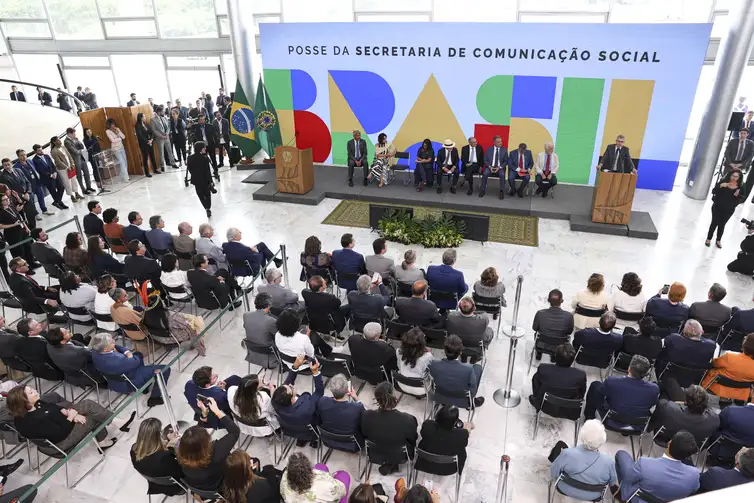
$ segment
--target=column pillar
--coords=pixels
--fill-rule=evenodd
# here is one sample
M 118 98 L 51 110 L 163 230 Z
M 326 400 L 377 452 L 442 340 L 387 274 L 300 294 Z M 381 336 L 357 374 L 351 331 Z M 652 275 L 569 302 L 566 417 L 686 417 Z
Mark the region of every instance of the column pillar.
M 732 11 L 729 16 L 731 19 L 729 31 L 716 58 L 716 74 L 714 86 L 701 123 L 684 187 L 684 194 L 692 199 L 703 200 L 707 198 L 715 169 L 718 163 L 721 146 L 726 138 L 727 128 L 735 97 L 744 69 L 748 61 L 754 41 L 754 0 L 741 0 L 741 7 L 739 11 Z
M 244 90 L 249 104 L 253 106 L 255 102 L 255 84 L 253 80 L 252 65 L 252 55 L 257 51 L 252 8 L 253 1 L 247 0 L 227 0 L 232 52 L 238 78 Z M 235 90 L 235 83 L 227 90 L 230 92 Z

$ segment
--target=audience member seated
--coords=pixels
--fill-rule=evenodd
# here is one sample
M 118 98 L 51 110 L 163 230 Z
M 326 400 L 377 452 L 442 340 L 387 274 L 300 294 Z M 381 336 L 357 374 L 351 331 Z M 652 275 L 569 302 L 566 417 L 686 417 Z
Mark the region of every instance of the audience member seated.
M 328 383 L 332 397 L 324 396 L 319 399 L 317 407 L 318 425 L 329 432 L 344 435 L 353 435 L 363 447 L 363 441 L 360 430 L 361 416 L 365 409 L 364 405 L 360 402 L 351 384 L 344 374 L 335 374 Z M 344 449 L 353 450 L 353 445 L 347 443 L 341 446 Z
M 31 230 L 31 237 L 35 240 L 30 245 L 32 254 L 36 260 L 40 262 L 44 268 L 48 276 L 56 279 L 60 277 L 60 272 L 64 265 L 63 257 L 60 252 L 48 243 L 49 236 L 45 233 L 43 229 L 37 227 Z
M 345 274 L 354 275 L 366 274 L 366 269 L 364 257 L 359 253 L 353 250 L 355 246 L 355 241 L 352 234 L 348 233 L 341 236 L 341 243 L 342 249 L 333 251 L 332 256 L 332 265 L 336 272 L 339 276 L 337 282 L 339 287 L 348 291 L 356 290 L 356 280 L 344 277 Z
M 697 385 L 692 385 L 683 389 L 673 377 L 662 380 L 661 389 L 661 397 L 658 401 L 650 423 L 650 429 L 656 433 L 663 427 L 665 427 L 659 438 L 665 441 L 670 438 L 677 432 L 683 430 L 690 432 L 694 437 L 698 445 L 703 445 L 707 438 L 711 436 L 718 430 L 720 422 L 718 414 L 708 407 L 708 396 L 704 389 Z
M 610 376 L 604 382 L 594 381 L 589 385 L 584 413 L 586 419 L 594 419 L 598 409 L 602 418 L 611 409 L 621 416 L 632 418 L 647 417 L 651 415 L 651 408 L 655 406 L 659 395 L 659 389 L 658 384 L 644 380 L 650 369 L 650 362 L 642 356 L 634 355 L 630 362 L 627 376 Z
M 350 477 L 348 473 L 340 470 L 331 475 L 326 465 L 318 464 L 313 467 L 310 461 L 304 453 L 295 452 L 290 455 L 286 469 L 283 474 L 280 486 L 280 494 L 285 503 L 332 503 L 345 502 L 350 486 Z
M 435 303 L 427 299 L 428 284 L 426 280 L 421 279 L 414 282 L 412 286 L 412 297 L 400 297 L 395 300 L 395 310 L 399 321 L 402 323 L 415 326 L 437 328 L 443 328 L 446 321 L 440 314 Z
M 351 306 L 351 316 L 355 323 L 354 329 L 358 331 L 362 329 L 364 323 L 370 321 L 381 320 L 385 318 L 392 318 L 394 314 L 393 308 L 387 307 L 390 302 L 390 293 L 386 287 L 382 284 L 382 278 L 378 275 L 375 281 L 369 275 L 361 275 L 356 282 L 356 291 L 350 291 L 347 296 L 349 305 Z
M 264 242 L 259 242 L 254 247 L 249 247 L 241 243 L 242 235 L 241 231 L 236 228 L 232 227 L 227 230 L 226 236 L 228 241 L 222 244 L 222 249 L 227 259 L 230 263 L 247 261 L 252 271 L 249 271 L 247 265 L 239 266 L 231 266 L 231 270 L 234 275 L 240 277 L 245 276 L 256 275 L 262 267 L 274 259 L 275 267 L 282 267 L 282 261 L 274 257 L 274 253 L 270 250 Z
M 647 301 L 642 291 L 642 283 L 640 278 L 635 272 L 628 272 L 623 275 L 620 288 L 614 292 L 608 303 L 608 308 L 613 314 L 617 310 L 627 314 L 642 313 L 645 311 Z M 639 325 L 638 321 L 619 319 L 618 324 L 623 327 L 630 328 L 634 331 L 638 331 Z
M 608 294 L 605 290 L 605 284 L 603 274 L 593 273 L 589 278 L 587 284 L 587 288 L 576 293 L 572 299 L 571 306 L 575 311 L 579 307 L 585 308 L 591 310 L 602 311 L 606 310 L 610 301 Z M 587 316 L 574 312 L 574 323 L 575 329 L 580 330 L 587 328 L 595 328 L 599 326 L 600 320 L 600 316 Z
M 548 294 L 548 298 L 549 308 L 537 310 L 533 320 L 532 329 L 540 334 L 549 338 L 559 339 L 563 342 L 569 342 L 570 336 L 574 329 L 574 317 L 572 313 L 561 308 L 563 301 L 563 295 L 561 291 L 557 289 L 553 289 Z M 539 362 L 542 356 L 540 349 L 545 349 L 550 351 L 554 351 L 555 347 L 539 342 L 535 348 L 536 358 Z
M 440 493 L 434 488 L 430 491 L 422 485 L 417 483 L 411 488 L 407 487 L 406 482 L 402 477 L 395 483 L 396 490 L 395 503 L 441 503 Z
M 640 355 L 645 357 L 651 362 L 655 361 L 663 349 L 663 340 L 655 335 L 656 324 L 651 317 L 645 316 L 639 322 L 639 330 L 638 334 L 628 332 L 624 332 L 623 337 L 623 345 L 621 350 L 629 355 Z M 625 371 L 625 368 L 620 369 Z
M 432 265 L 427 268 L 426 278 L 430 289 L 451 294 L 455 293 L 457 298 L 461 298 L 468 290 L 468 286 L 465 282 L 463 273 L 453 267 L 456 261 L 457 255 L 455 249 L 448 249 L 443 252 L 442 259 L 443 265 Z M 455 309 L 457 302 L 452 300 L 441 300 L 436 302 L 438 309 L 445 310 Z
M 206 255 L 202 253 L 197 253 L 193 259 L 194 269 L 187 272 L 187 278 L 198 307 L 205 309 L 210 309 L 223 308 L 231 302 L 231 293 L 232 289 L 230 284 L 231 280 L 228 276 L 228 272 L 224 269 L 219 269 L 213 275 L 209 270 L 209 263 Z M 236 308 L 241 306 L 241 300 L 237 300 L 231 309 Z
M 238 386 L 242 379 L 236 375 L 232 375 L 223 380 L 219 380 L 219 376 L 212 371 L 212 367 L 202 366 L 194 371 L 191 379 L 184 386 L 184 396 L 195 413 L 194 419 L 202 426 L 207 428 L 220 429 L 222 425 L 217 417 L 211 414 L 206 405 L 206 398 L 214 398 L 218 408 L 226 414 L 230 414 L 230 407 L 226 388 L 230 386 Z
M 290 308 L 302 312 L 305 308 L 304 302 L 299 300 L 298 294 L 289 288 L 282 285 L 283 276 L 281 271 L 274 267 L 268 267 L 265 272 L 265 277 L 267 284 L 260 285 L 257 290 L 260 293 L 265 293 L 269 294 L 272 300 L 272 308 L 276 311 Z
M 211 239 L 214 235 L 214 230 L 209 223 L 204 223 L 199 226 L 200 237 L 196 242 L 196 250 L 197 254 L 201 253 L 214 260 L 217 264 L 211 264 L 209 268 L 210 273 L 215 274 L 218 270 L 222 269 L 227 272 L 229 269 L 228 262 L 222 248 L 215 243 Z
M 83 247 L 83 242 L 81 236 L 78 232 L 72 232 L 67 234 L 63 251 L 64 262 L 67 267 L 78 273 L 87 274 L 88 276 L 88 257 L 87 252 Z
M 142 217 L 137 211 L 130 211 L 128 217 L 129 225 L 123 228 L 124 242 L 127 243 L 134 240 L 137 240 L 143 243 L 148 243 L 145 231 L 139 227 L 144 222 Z
M 598 328 L 588 328 L 576 331 L 574 335 L 573 345 L 577 352 L 583 346 L 584 355 L 578 360 L 584 365 L 596 366 L 600 368 L 606 368 L 605 362 L 610 362 L 612 355 L 622 347 L 623 341 L 623 335 L 614 331 L 616 320 L 615 314 L 611 312 L 606 312 L 599 319 L 599 323 Z
M 482 373 L 482 367 L 477 364 L 462 363 L 459 359 L 464 348 L 461 339 L 455 335 L 449 335 L 444 342 L 445 359 L 432 361 L 429 366 L 429 372 L 437 387 L 454 394 L 462 394 L 470 391 L 475 407 L 481 407 L 485 401 L 484 397 L 476 397 Z M 470 406 L 466 398 L 448 397 L 439 392 L 435 392 L 434 400 L 436 403 L 451 404 L 466 408 Z
M 332 267 L 332 255 L 329 253 L 322 252 L 321 245 L 321 241 L 315 236 L 309 236 L 305 242 L 304 250 L 300 255 L 300 262 L 302 269 L 300 276 L 300 281 L 307 281 L 311 276 L 318 275 L 327 275 L 332 282 L 334 275 L 330 274 Z
M 242 432 L 256 436 L 267 436 L 280 427 L 272 406 L 271 395 L 275 390 L 275 385 L 262 383 L 257 375 L 251 374 L 242 378 L 239 385 L 232 384 L 227 386 L 227 399 L 232 412 L 245 423 L 260 424 L 260 426 L 249 426 L 245 424 L 238 425 Z M 266 421 L 270 426 L 261 426 L 261 421 Z
M 570 343 L 566 342 L 555 348 L 554 364 L 541 363 L 532 377 L 532 393 L 529 397 L 529 402 L 539 412 L 545 392 L 565 399 L 583 399 L 586 393 L 586 373 L 581 369 L 571 366 L 574 360 L 576 352 Z M 563 409 L 547 404 L 544 412 L 555 417 L 567 417 L 573 413 L 573 409 Z
M 126 348 L 115 345 L 112 336 L 106 333 L 99 333 L 94 335 L 90 346 L 93 351 L 92 357 L 95 367 L 104 375 L 126 375 L 137 388 L 142 386 L 150 380 L 156 372 L 161 372 L 166 382 L 169 378 L 171 369 L 163 365 L 145 365 L 142 354 L 137 352 L 133 353 Z M 129 383 L 110 381 L 108 388 L 115 392 L 127 394 L 134 391 Z M 158 385 L 153 384 L 151 395 L 147 402 L 148 407 L 164 404 Z
M 6 321 L 4 317 L 0 316 L 0 359 L 15 358 L 17 355 L 17 345 L 21 337 L 17 332 L 6 326 Z M 7 369 L 4 364 L 0 361 L 0 372 L 7 373 Z
M 195 350 L 199 356 L 206 356 L 206 348 L 204 338 L 194 341 L 205 328 L 203 317 L 167 309 L 161 298 L 156 293 L 149 296 L 148 305 L 144 310 L 142 322 L 149 332 L 151 337 L 159 343 L 169 345 L 185 342 L 190 343 L 190 348 Z
M 388 503 L 388 497 L 384 489 L 381 484 L 377 484 L 361 483 L 351 493 L 348 500 L 348 503 Z
M 376 410 L 368 409 L 363 412 L 360 429 L 365 439 L 371 441 L 381 450 L 390 452 L 399 450 L 406 446 L 409 458 L 413 459 L 414 451 L 418 437 L 417 429 L 418 425 L 416 417 L 410 414 L 396 410 L 397 402 L 393 386 L 389 381 L 380 383 L 375 389 L 374 395 L 377 406 Z M 384 477 L 399 470 L 399 465 L 392 463 L 386 463 L 379 467 L 379 471 Z
M 176 254 L 188 254 L 192 256 L 196 254 L 196 242 L 191 236 L 193 229 L 191 225 L 187 222 L 181 222 L 178 226 L 178 235 L 173 237 L 173 244 Z M 191 259 L 185 258 L 179 258 L 179 270 L 186 271 L 190 270 L 193 266 Z
M 716 343 L 709 339 L 702 337 L 703 329 L 698 321 L 690 319 L 684 325 L 682 334 L 671 334 L 663 340 L 663 349 L 657 358 L 655 366 L 656 375 L 660 376 L 668 362 L 685 367 L 697 369 L 707 369 L 717 349 Z
M 377 238 L 372 243 L 374 255 L 365 256 L 365 265 L 368 275 L 372 276 L 374 273 L 378 273 L 385 279 L 395 278 L 395 265 L 393 259 L 385 256 L 387 249 L 387 241 L 383 238 Z
M 108 294 L 114 302 L 110 308 L 110 314 L 114 322 L 119 326 L 134 325 L 140 328 L 143 320 L 143 311 L 135 311 L 128 300 L 128 294 L 124 289 L 118 288 L 109 290 Z M 136 350 L 149 354 L 149 345 L 145 342 L 146 336 L 141 330 L 131 329 L 122 331 L 134 342 Z
M 721 327 L 729 321 L 731 317 L 731 308 L 723 304 L 722 301 L 727 295 L 727 291 L 723 286 L 718 283 L 713 283 L 708 292 L 708 300 L 699 302 L 692 303 L 689 309 L 689 318 L 697 320 L 703 327 L 717 328 Z M 710 336 L 716 336 L 716 333 L 710 333 Z
M 62 371 L 58 368 L 50 357 L 47 351 L 48 344 L 45 337 L 47 334 L 47 324 L 38 322 L 31 318 L 23 318 L 17 324 L 16 328 L 22 337 L 16 341 L 16 355 L 32 366 L 34 370 L 34 376 L 51 381 L 60 381 L 64 377 Z
M 502 299 L 503 306 L 507 305 L 504 296 L 505 290 L 505 286 L 500 280 L 496 270 L 494 267 L 487 267 L 482 273 L 480 279 L 475 282 L 473 286 L 473 292 L 478 296 L 490 298 L 498 298 Z
M 699 493 L 709 492 L 743 484 L 754 482 L 754 448 L 748 448 L 744 447 L 736 454 L 735 465 L 734 469 L 727 469 L 715 466 L 711 467 L 701 474 Z
M 495 335 L 492 328 L 488 327 L 488 318 L 475 312 L 477 307 L 472 297 L 463 297 L 458 304 L 458 310 L 450 312 L 447 317 L 446 328 L 448 333 L 457 335 L 461 339 L 464 346 L 463 359 L 471 358 L 471 363 L 476 363 L 483 355 L 479 344 L 483 343 L 486 349 Z
M 47 316 L 51 323 L 64 323 L 68 320 L 62 315 L 55 315 L 58 310 L 58 300 L 59 296 L 57 288 L 51 287 L 42 287 L 32 278 L 28 276 L 29 270 L 29 266 L 26 260 L 21 257 L 16 257 L 11 260 L 9 266 L 11 273 L 9 280 L 9 287 L 21 304 L 24 311 L 28 313 L 48 315 Z
M 123 242 L 124 238 L 123 227 L 119 222 L 118 211 L 114 208 L 108 208 L 103 212 L 104 232 L 106 237 L 111 240 L 115 238 Z M 112 245 L 112 252 L 126 254 L 128 251 L 125 245 Z
M 710 385 L 717 374 L 739 382 L 754 382 L 754 334 L 749 334 L 744 339 L 741 353 L 729 351 L 711 361 L 713 365 L 706 374 L 701 385 L 719 397 L 736 400 L 748 401 L 750 396 L 750 388 L 729 388 L 717 383 Z
M 747 447 L 754 447 L 754 430 L 751 426 L 754 422 L 754 406 L 750 405 L 732 405 L 723 408 L 719 415 L 720 423 L 720 428 L 718 432 L 711 441 L 716 439 L 720 436 L 724 436 L 731 439 L 738 444 Z M 736 452 L 732 447 L 731 442 L 718 442 L 709 450 L 710 455 L 719 460 L 724 462 L 729 459 L 733 458 Z
M 88 236 L 95 235 L 100 235 L 103 239 L 105 238 L 104 229 L 104 223 L 98 215 L 103 212 L 100 203 L 96 200 L 92 200 L 87 203 L 87 207 L 90 212 L 82 218 L 83 222 L 84 233 Z
M 47 332 L 45 338 L 48 343 L 46 348 L 48 355 L 54 366 L 66 373 L 65 378 L 67 382 L 85 388 L 94 385 L 87 376 L 79 375 L 77 371 L 83 371 L 98 383 L 100 387 L 106 387 L 107 383 L 98 370 L 94 367 L 91 350 L 83 343 L 80 334 L 77 338 L 67 328 L 57 327 Z M 77 373 L 72 376 L 68 373 Z
M 106 274 L 119 276 L 119 286 L 124 287 L 127 279 L 125 275 L 125 269 L 124 264 L 105 251 L 106 247 L 105 241 L 99 236 L 90 236 L 87 243 L 88 264 L 93 278 L 98 278 Z
M 155 478 L 172 477 L 179 482 L 184 476 L 175 454 L 172 444 L 175 444 L 179 437 L 171 428 L 167 439 L 163 435 L 163 426 L 159 418 L 149 417 L 142 420 L 136 440 L 130 450 L 131 461 L 136 471 L 145 476 Z M 182 495 L 186 492 L 179 486 L 175 484 L 167 486 L 148 482 L 147 495 L 162 494 L 168 496 L 175 496 Z
M 451 405 L 442 405 L 437 412 L 434 419 L 427 419 L 422 425 L 420 435 L 421 439 L 418 445 L 419 449 L 433 454 L 458 457 L 458 472 L 462 473 L 467 457 L 466 448 L 468 444 L 470 434 L 474 427 L 472 423 L 461 423 L 459 419 L 459 409 Z M 455 473 L 455 468 L 445 465 L 438 465 L 420 458 L 413 468 L 417 470 L 437 475 L 450 475 Z
M 173 249 L 173 236 L 169 233 L 163 230 L 165 226 L 165 222 L 160 215 L 155 215 L 149 218 L 149 222 L 150 230 L 145 232 L 146 237 L 150 247 L 156 252 L 160 250 L 164 251 Z
M 240 435 L 240 430 L 233 420 L 223 411 L 219 408 L 214 398 L 207 399 L 209 411 L 217 417 L 221 425 L 227 432 L 222 438 L 213 441 L 207 429 L 202 426 L 193 426 L 187 429 L 180 438 L 177 449 L 177 459 L 184 474 L 183 480 L 190 486 L 201 490 L 214 491 L 219 489 L 223 479 L 225 461 L 232 451 Z
M 319 371 L 320 366 L 318 361 L 314 360 L 310 366 L 314 384 L 314 393 L 305 392 L 296 396 L 293 384 L 286 383 L 274 390 L 272 397 L 272 404 L 284 433 L 287 426 L 300 427 L 312 424 L 316 424 L 315 419 L 318 402 L 324 394 L 324 387 L 322 377 Z M 297 446 L 301 447 L 309 443 L 311 447 L 317 448 L 318 444 L 314 435 L 307 433 L 297 435 Z
M 94 313 L 101 315 L 106 315 L 111 316 L 111 307 L 115 302 L 109 294 L 109 291 L 117 287 L 116 281 L 111 275 L 104 275 L 97 279 L 97 294 L 94 303 Z M 113 332 L 118 330 L 118 325 L 114 322 L 97 321 L 97 326 L 99 329 Z M 130 303 L 127 303 L 130 308 Z
M 754 332 L 754 308 L 750 309 L 741 309 L 733 307 L 731 319 L 724 325 L 720 333 L 719 338 L 721 342 L 721 349 L 728 350 L 738 351 L 743 340 L 743 335 Z M 736 334 L 730 333 L 734 331 L 737 332 Z
M 356 333 L 348 339 L 348 344 L 357 377 L 368 380 L 373 386 L 386 379 L 391 379 L 392 371 L 398 369 L 395 349 L 381 337 L 383 328 L 379 323 L 369 322 L 364 325 L 362 334 Z M 381 372 L 380 367 L 385 367 L 386 376 Z
M 279 352 L 290 357 L 295 358 L 301 355 L 313 360 L 315 356 L 315 346 L 318 353 L 328 358 L 332 352 L 332 347 L 319 336 L 316 332 L 312 332 L 307 326 L 307 333 L 299 331 L 301 325 L 299 316 L 294 310 L 286 309 L 279 316 L 276 323 L 277 330 L 274 342 Z M 287 367 L 292 368 L 292 365 L 286 362 Z M 308 368 L 302 365 L 301 369 Z
M 308 284 L 309 289 L 303 290 L 302 293 L 310 325 L 318 329 L 332 326 L 338 333 L 342 332 L 346 324 L 346 320 L 350 314 L 351 309 L 349 305 L 343 305 L 340 298 L 326 291 L 327 287 L 327 280 L 318 274 L 309 278 Z
M 94 400 L 84 399 L 77 403 L 72 403 L 65 400 L 55 403 L 41 401 L 38 391 L 28 386 L 18 385 L 7 393 L 7 406 L 14 419 L 14 426 L 20 435 L 28 439 L 44 439 L 50 441 L 60 449 L 67 452 L 72 449 L 94 430 L 111 417 L 112 413 L 98 404 Z M 108 438 L 107 428 L 102 428 L 96 435 L 97 447 L 103 451 L 115 445 L 117 438 Z M 112 424 L 126 432 L 135 415 L 135 411 L 127 422 L 114 418 Z
M 699 487 L 699 471 L 692 463 L 686 464 L 685 461 L 698 451 L 698 447 L 694 438 L 689 432 L 681 431 L 672 436 L 664 455 L 658 458 L 641 457 L 635 462 L 631 454 L 623 450 L 619 450 L 616 454 L 615 459 L 616 470 L 620 487 L 620 500 L 627 501 L 638 488 L 662 501 L 672 501 L 685 498 L 694 493 Z
M 271 304 L 272 302 L 269 294 L 259 293 L 254 299 L 254 304 L 255 310 L 243 313 L 243 325 L 245 332 L 245 340 L 254 344 L 272 347 L 277 329 L 276 319 L 270 313 Z M 247 349 L 246 361 L 264 368 L 277 368 L 277 362 L 275 358 L 270 355 L 265 355 L 257 353 Z
M 176 288 L 183 287 L 186 293 L 178 293 L 168 292 L 168 297 L 175 299 L 185 299 L 188 293 L 192 292 L 188 279 L 187 272 L 177 267 L 178 261 L 177 256 L 172 253 L 167 253 L 161 257 L 161 270 L 160 281 L 165 287 Z
M 670 287 L 667 295 L 667 299 L 662 299 L 662 290 L 648 301 L 646 307 L 646 316 L 652 316 L 657 324 L 657 333 L 662 337 L 679 331 L 682 324 L 689 316 L 689 307 L 683 303 L 686 293 L 686 288 L 682 283 L 674 282 Z
M 278 470 L 269 465 L 260 470 L 258 460 L 250 458 L 247 452 L 241 449 L 237 449 L 229 455 L 225 462 L 225 466 L 221 492 L 224 499 L 227 503 L 279 503 L 280 499 Z
M 425 271 L 422 269 L 416 266 L 416 260 L 417 258 L 415 250 L 409 249 L 404 252 L 404 259 L 400 266 L 395 268 L 395 278 L 399 283 L 412 284 L 417 281 L 425 279 Z
M 431 351 L 427 348 L 424 333 L 418 328 L 415 327 L 402 334 L 401 345 L 396 351 L 397 357 L 398 372 L 405 377 L 425 379 L 428 373 L 428 368 L 433 359 Z M 410 394 L 419 397 L 425 396 L 426 392 L 424 387 L 413 387 L 407 386 L 401 383 L 398 387 L 401 392 Z
M 66 271 L 60 279 L 60 303 L 67 308 L 84 308 L 88 311 L 94 310 L 94 301 L 98 290 L 93 286 L 89 284 L 82 284 L 80 277 L 72 271 Z M 93 318 L 88 314 L 77 314 L 69 312 L 68 315 L 73 321 L 90 322 Z
M 162 286 L 160 280 L 161 272 L 160 265 L 157 260 L 145 256 L 147 249 L 145 245 L 139 241 L 133 240 L 127 244 L 130 255 L 124 258 L 124 271 L 128 278 L 134 279 L 140 283 L 147 281 L 151 282 L 152 288 L 161 290 Z
M 554 481 L 562 474 L 582 483 L 590 485 L 616 485 L 618 481 L 614 461 L 611 457 L 598 451 L 606 442 L 607 438 L 604 426 L 596 418 L 584 422 L 579 432 L 577 445 L 570 449 L 564 441 L 558 441 L 548 457 L 551 462 L 550 471 L 550 477 Z M 557 486 L 557 490 L 568 497 L 580 501 L 600 501 L 602 494 L 585 490 L 564 483 Z

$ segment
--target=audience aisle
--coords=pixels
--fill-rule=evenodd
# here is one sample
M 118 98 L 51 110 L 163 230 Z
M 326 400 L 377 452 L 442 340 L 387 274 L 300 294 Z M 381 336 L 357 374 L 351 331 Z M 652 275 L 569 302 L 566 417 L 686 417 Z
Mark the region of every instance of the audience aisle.
M 504 320 L 511 316 L 517 274 L 525 276 L 519 320 L 528 333 L 518 348 L 513 385 L 524 398 L 520 406 L 510 410 L 499 408 L 492 399 L 493 392 L 504 384 L 509 342 L 502 336 L 491 344 L 479 392 L 488 402 L 475 413 L 460 501 L 493 501 L 501 454 L 512 456 L 508 495 L 515 503 L 546 502 L 549 463 L 546 457 L 558 439 L 573 443 L 572 422 L 543 417 L 536 440 L 532 441 L 534 411 L 525 398 L 531 393 L 530 377 L 526 372 L 531 346 L 531 323 L 536 310 L 545 307 L 546 292 L 555 287 L 563 290 L 566 306 L 577 291 L 585 287 L 589 272 L 603 272 L 607 284 L 619 283 L 622 274 L 633 269 L 644 281 L 644 290 L 649 298 L 666 283 L 681 281 L 688 287 L 687 303 L 704 299 L 710 284 L 716 280 L 728 288 L 725 304 L 751 307 L 752 280 L 725 272 L 725 265 L 734 257 L 745 230 L 732 227 L 720 250 L 703 247 L 704 229 L 697 228 L 698 216 L 706 214 L 705 205 L 674 194 L 639 192 L 636 209 L 651 210 L 661 234 L 657 242 L 607 236 L 571 233 L 565 221 L 540 220 L 538 248 L 467 242 L 459 249 L 457 266 L 470 286 L 486 266 L 494 266 L 505 283 L 509 305 L 504 314 Z M 371 255 L 371 242 L 376 236 L 365 229 L 347 229 L 319 224 L 338 202 L 329 199 L 315 208 L 251 201 L 252 185 L 241 184 L 242 172 L 222 173 L 212 222 L 220 243 L 228 227 L 238 227 L 244 234 L 244 242 L 253 243 L 263 240 L 274 249 L 284 242 L 288 247 L 291 286 L 300 292 L 298 256 L 306 236 L 316 233 L 327 252 L 338 248 L 341 234 L 352 231 L 358 252 Z M 73 490 L 66 489 L 62 470 L 43 486 L 37 501 L 58 502 L 75 500 L 84 503 L 144 501 L 147 482 L 133 470 L 128 453 L 139 428 L 131 428 L 107 454 L 106 461 Z M 133 184 L 118 192 L 98 198 L 104 208 L 115 207 L 123 214 L 132 209 L 146 216 L 161 214 L 168 231 L 176 234 L 179 221 L 189 221 L 195 230 L 206 218 L 191 189 L 184 188 L 181 174 L 174 173 Z M 240 311 L 227 314 L 222 334 L 216 324 L 207 339 L 207 355 L 179 373 L 175 367 L 168 386 L 177 418 L 191 422 L 193 412 L 183 397 L 183 387 L 198 365 L 210 365 L 221 378 L 231 374 L 246 375 L 247 367 L 240 344 L 243 334 Z M 327 463 L 332 470 L 347 470 L 354 480 L 358 477 L 356 456 L 335 452 Z M 265 464 L 273 462 L 272 445 L 265 439 L 255 439 L 247 451 Z M 95 461 L 91 445 L 69 465 L 73 476 L 83 473 Z M 442 250 L 425 250 L 415 247 L 419 267 L 440 263 Z M 453 479 L 420 475 L 419 482 L 432 477 L 445 502 L 452 499 Z M 397 408 L 422 418 L 424 402 L 406 395 Z M 25 464 L 9 482 L 8 489 L 38 480 Z M 628 447 L 628 440 L 610 432 L 603 451 L 612 454 Z M 44 221 L 45 226 L 70 218 L 75 207 L 80 218 L 86 213 L 85 204 L 79 204 Z M 382 482 L 392 497 L 395 475 L 382 477 L 375 468 L 372 472 L 372 482 Z M 373 387 L 366 385 L 358 398 L 369 408 L 374 408 Z M 400 262 L 405 246 L 388 242 L 387 255 Z M 61 250 L 67 228 L 51 235 L 51 244 Z M 310 390 L 310 378 L 300 377 L 295 386 L 298 392 Z M 165 407 L 156 407 L 151 414 L 166 422 Z M 751 217 L 748 204 L 734 218 Z M 315 452 L 309 447 L 299 448 L 314 460 Z M 588 369 L 589 382 L 598 378 L 596 370 Z

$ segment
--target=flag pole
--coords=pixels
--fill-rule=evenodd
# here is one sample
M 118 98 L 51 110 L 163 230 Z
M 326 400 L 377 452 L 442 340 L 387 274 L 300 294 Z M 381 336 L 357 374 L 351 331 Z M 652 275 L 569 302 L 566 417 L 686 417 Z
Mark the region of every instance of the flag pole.
M 253 1 L 243 0 L 227 0 L 227 6 L 232 52 L 236 69 L 237 77 L 246 95 L 249 104 L 254 104 L 256 96 L 252 68 L 252 56 L 257 51 L 253 17 Z

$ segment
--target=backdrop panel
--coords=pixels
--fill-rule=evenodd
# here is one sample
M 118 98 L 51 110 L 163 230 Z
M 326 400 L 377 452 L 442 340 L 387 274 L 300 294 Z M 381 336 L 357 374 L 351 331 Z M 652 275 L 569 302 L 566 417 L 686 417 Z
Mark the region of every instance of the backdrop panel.
M 315 162 L 345 163 L 345 144 L 354 128 L 367 137 L 371 157 L 378 133 L 385 132 L 397 149 L 413 152 L 425 137 L 438 144 L 450 137 L 460 147 L 474 134 L 485 148 L 498 133 L 509 150 L 524 141 L 535 155 L 543 150 L 543 143 L 553 141 L 560 158 L 560 181 L 593 185 L 597 158 L 618 133 L 625 134 L 633 157 L 640 160 L 638 187 L 671 191 L 683 144 L 686 118 L 690 113 L 711 30 L 711 24 L 644 24 L 414 23 L 286 23 L 260 25 L 265 84 L 278 113 L 285 142 L 313 148 Z

